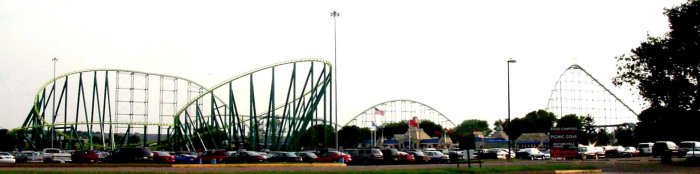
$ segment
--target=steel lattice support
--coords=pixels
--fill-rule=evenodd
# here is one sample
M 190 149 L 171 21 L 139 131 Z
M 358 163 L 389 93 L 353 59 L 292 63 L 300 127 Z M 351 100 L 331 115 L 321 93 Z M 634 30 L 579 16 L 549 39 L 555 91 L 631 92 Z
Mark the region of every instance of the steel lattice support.
M 422 120 L 429 120 L 446 128 L 452 128 L 457 126 L 452 121 L 443 114 L 434 108 L 418 101 L 402 99 L 400 100 L 393 100 L 387 101 L 371 106 L 346 123 L 345 126 L 351 125 L 355 125 L 359 127 L 371 127 L 373 121 L 377 126 L 382 124 L 398 122 L 412 119 L 415 116 Z M 375 109 L 379 110 L 385 114 L 383 115 L 378 115 Z
M 265 148 L 274 150 L 283 149 L 298 149 L 301 138 L 312 125 L 330 123 L 320 119 L 317 115 L 330 116 L 332 109 L 317 109 L 321 106 L 326 106 L 326 96 L 330 92 L 331 72 L 331 65 L 327 61 L 315 59 L 305 59 L 278 63 L 256 69 L 231 78 L 199 94 L 181 108 L 175 116 L 173 135 L 169 142 L 173 148 L 192 151 L 199 150 L 232 148 L 243 145 L 248 149 L 254 150 Z M 214 100 L 211 96 L 227 96 L 226 100 Z M 212 98 L 212 100 L 202 100 L 207 98 Z M 201 111 L 211 111 L 207 113 Z M 326 139 L 324 144 L 328 144 Z
M 39 149 L 49 147 L 54 147 L 66 149 L 99 149 L 110 150 L 118 147 L 131 146 L 147 146 L 156 145 L 152 148 L 164 148 L 161 137 L 172 129 L 174 116 L 179 103 L 190 101 L 190 98 L 183 98 L 177 94 L 187 90 L 188 96 L 192 96 L 190 89 L 205 90 L 202 86 L 189 80 L 179 77 L 153 73 L 114 69 L 97 69 L 77 71 L 58 76 L 41 86 L 35 97 L 33 105 L 19 132 L 19 137 L 29 144 L 31 149 Z M 139 132 L 140 143 L 129 143 L 128 136 Z M 156 133 L 156 139 L 150 139 L 144 135 Z M 49 101 L 57 101 L 56 105 L 49 106 Z M 153 77 L 161 79 L 155 82 L 149 81 Z
M 635 112 L 595 78 L 579 65 L 574 64 L 565 70 L 560 76 L 553 88 L 547 104 L 546 110 L 562 116 L 570 114 L 574 114 L 580 116 L 584 116 L 589 115 L 594 118 L 595 126 L 605 127 L 623 125 L 626 123 L 636 123 L 638 114 Z

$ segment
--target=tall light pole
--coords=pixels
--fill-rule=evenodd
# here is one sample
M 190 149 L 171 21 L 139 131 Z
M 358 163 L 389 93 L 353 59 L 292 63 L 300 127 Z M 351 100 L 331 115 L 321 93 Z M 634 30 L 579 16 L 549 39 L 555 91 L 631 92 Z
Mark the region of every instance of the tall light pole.
M 333 11 L 330 15 L 332 18 L 333 16 L 334 32 L 334 73 L 333 73 L 335 77 L 333 78 L 334 82 L 335 100 L 334 105 L 335 103 L 335 121 L 338 122 L 338 92 L 337 88 L 338 88 L 337 80 L 338 76 L 337 71 L 337 43 L 336 24 L 336 20 L 338 16 L 339 18 L 339 14 L 337 11 Z M 338 146 L 338 129 L 337 124 L 335 124 L 334 123 L 335 131 L 335 146 L 336 150 L 339 150 Z
M 516 63 L 516 60 L 514 60 L 511 58 L 510 57 L 508 61 L 507 59 L 507 86 L 508 90 L 507 94 L 508 110 L 508 126 L 511 122 L 511 114 L 510 109 L 511 111 L 510 104 L 510 72 L 509 68 L 511 63 Z M 511 158 L 510 153 L 511 155 L 511 141 L 509 137 L 508 144 L 508 150 L 507 159 L 509 159 Z
M 54 80 L 53 87 L 52 106 L 52 113 L 51 113 L 54 118 L 56 116 L 52 114 L 57 114 L 56 113 L 56 91 L 57 93 L 56 86 L 55 82 Z M 53 64 L 53 78 L 52 80 L 56 78 L 56 65 L 58 61 L 58 59 L 54 57 L 52 60 Z M 53 129 L 52 128 L 51 144 L 52 149 L 54 146 L 54 135 L 53 135 L 55 130 Z

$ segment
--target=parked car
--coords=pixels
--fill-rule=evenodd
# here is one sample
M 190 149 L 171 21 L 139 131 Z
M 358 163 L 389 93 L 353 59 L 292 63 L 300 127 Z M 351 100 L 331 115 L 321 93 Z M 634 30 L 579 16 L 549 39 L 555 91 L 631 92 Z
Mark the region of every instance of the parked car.
M 415 151 L 407 151 L 407 153 L 414 155 L 414 160 L 415 158 L 416 163 L 429 163 L 430 161 L 430 157 L 426 155 L 423 151 L 417 150 L 413 150 Z
M 114 163 L 148 163 L 153 161 L 153 155 L 149 148 L 141 147 L 138 147 L 134 148 L 119 148 L 116 150 L 109 156 L 105 158 L 105 162 Z
M 169 152 L 160 151 L 156 151 L 154 152 L 153 153 L 153 162 L 160 163 L 175 163 L 175 156 L 170 154 Z
M 415 163 L 416 160 L 414 155 L 399 151 L 400 160 L 399 162 L 403 164 L 408 164 Z
M 335 151 L 328 151 L 328 152 L 321 154 L 317 154 L 318 158 L 316 160 L 319 162 L 336 162 L 340 161 L 340 158 L 343 158 L 343 161 L 346 163 L 351 163 L 352 161 L 352 159 L 350 155 L 341 152 Z
M 630 146 L 626 147 L 624 147 L 624 151 L 620 154 L 624 157 L 632 157 L 637 156 L 641 153 L 634 147 Z
M 304 162 L 316 162 L 318 157 L 315 153 L 311 152 L 297 152 L 296 154 L 301 157 Z
M 550 149 L 547 149 L 547 150 L 543 152 L 544 156 L 544 160 L 550 160 L 551 158 L 551 154 Z
M 270 158 L 267 159 L 267 161 L 272 162 L 301 162 L 303 161 L 302 157 L 301 157 L 297 155 L 293 152 L 274 152 Z
M 189 164 L 198 163 L 197 156 L 198 155 L 194 152 L 184 151 L 174 152 L 173 154 L 175 158 L 175 163 L 180 163 Z
M 5 152 L 0 152 L 0 163 L 3 164 L 12 164 L 16 163 L 16 159 L 15 158 L 12 154 Z
M 606 146 L 605 148 L 604 146 L 605 153 L 605 157 L 608 158 L 618 158 L 623 157 L 623 154 L 625 150 L 624 147 L 620 146 Z
M 685 156 L 686 153 L 695 147 L 700 147 L 700 142 L 696 141 L 684 141 L 680 143 L 678 149 L 678 157 L 682 157 Z
M 668 152 L 672 154 L 671 155 L 677 154 L 678 152 L 678 147 L 674 142 L 668 141 L 658 141 L 656 142 L 655 142 L 652 148 L 652 156 L 654 157 L 661 156 L 664 152 Z
M 544 160 L 544 153 L 543 153 L 536 148 L 523 148 L 525 149 L 520 149 L 516 154 L 516 158 L 523 159 L 529 159 L 531 160 L 540 159 Z
M 462 151 L 448 151 L 448 155 L 451 161 L 449 162 L 453 163 L 456 163 L 464 159 L 464 156 Z
M 490 149 L 481 149 L 481 151 L 477 154 L 480 159 L 507 159 L 509 153 L 508 153 L 507 149 L 497 148 L 494 148 Z M 513 152 L 511 152 L 511 158 L 513 158 L 517 157 L 517 154 Z
M 223 160 L 231 156 L 237 152 L 233 151 L 215 150 L 210 150 L 202 153 L 195 161 L 199 161 L 201 158 L 202 163 L 208 164 L 213 163 L 219 163 L 225 161 Z
M 590 146 L 586 146 L 580 145 L 578 151 L 578 156 L 582 159 L 595 159 L 597 160 L 598 158 L 605 157 L 605 152 L 603 148 L 601 147 Z
M 263 155 L 257 152 L 253 151 L 241 151 L 243 152 L 234 153 L 230 156 L 226 158 L 225 158 L 223 162 L 228 163 L 255 163 L 266 162 L 267 160 Z
M 27 162 L 34 163 L 39 163 L 43 162 L 43 159 L 40 153 L 39 152 L 31 151 L 23 151 L 16 154 L 15 153 L 15 157 L 16 163 L 23 163 Z
M 91 163 L 100 162 L 101 160 L 99 155 L 97 151 L 93 150 L 78 150 L 80 151 L 76 151 L 70 155 L 73 162 L 80 163 Z
M 637 149 L 640 151 L 640 155 L 652 155 L 652 148 L 654 143 L 653 143 L 647 142 L 649 143 L 640 143 L 637 145 Z
M 69 154 L 60 149 L 54 148 L 46 148 L 42 150 L 41 155 L 45 163 L 54 162 L 58 162 L 63 163 L 70 162 L 72 161 L 70 152 Z
M 687 161 L 692 161 L 694 162 L 699 160 L 700 158 L 700 147 L 693 147 L 692 149 L 688 149 L 690 150 L 686 153 L 685 157 Z
M 372 164 L 379 164 L 383 162 L 384 156 L 383 152 L 379 149 L 375 148 L 362 148 L 360 149 L 350 149 L 346 150 L 346 153 L 350 155 L 353 160 L 351 161 L 355 164 L 365 164 L 363 165 Z
M 430 162 L 433 163 L 447 163 L 449 160 L 449 156 L 442 153 L 438 151 L 434 151 L 430 150 L 432 151 L 425 151 L 425 154 L 430 157 Z
M 400 155 L 398 150 L 393 148 L 391 149 L 387 149 L 381 150 L 381 151 L 383 155 L 384 163 L 389 164 L 396 164 L 400 162 Z

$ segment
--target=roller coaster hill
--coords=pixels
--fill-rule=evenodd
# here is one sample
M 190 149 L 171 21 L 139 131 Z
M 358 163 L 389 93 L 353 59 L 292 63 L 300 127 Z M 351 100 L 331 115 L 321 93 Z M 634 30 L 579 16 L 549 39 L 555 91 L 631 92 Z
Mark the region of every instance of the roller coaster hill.
M 276 63 L 246 72 L 226 80 L 210 88 L 206 88 L 197 82 L 181 77 L 155 73 L 118 69 L 95 69 L 76 71 L 57 76 L 43 85 L 37 92 L 29 113 L 17 133 L 20 149 L 41 149 L 49 147 L 73 150 L 95 149 L 102 150 L 112 150 L 122 147 L 149 147 L 153 149 L 199 151 L 213 149 L 225 149 L 244 148 L 254 150 L 264 149 L 277 150 L 296 150 L 311 143 L 335 147 L 334 132 L 338 129 L 333 111 L 332 67 L 329 62 L 319 59 L 302 59 Z

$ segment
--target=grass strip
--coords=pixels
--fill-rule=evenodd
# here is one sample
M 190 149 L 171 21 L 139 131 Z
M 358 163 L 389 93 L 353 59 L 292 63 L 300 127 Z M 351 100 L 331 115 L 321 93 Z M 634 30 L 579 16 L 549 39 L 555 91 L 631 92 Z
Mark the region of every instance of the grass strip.
M 584 165 L 560 164 L 551 164 L 549 165 L 525 165 L 503 166 L 492 166 L 481 168 L 458 168 L 454 167 L 417 169 L 402 169 L 380 170 L 370 170 L 350 171 L 346 170 L 338 171 L 265 171 L 243 172 L 189 172 L 187 173 L 206 174 L 219 174 L 238 173 L 247 174 L 270 173 L 301 174 L 337 174 L 341 173 L 346 174 L 346 173 L 353 174 L 371 174 L 378 173 L 401 174 L 425 174 L 448 173 L 499 173 L 514 172 L 512 173 L 523 172 L 552 171 L 559 170 L 594 170 L 598 168 L 592 166 Z M 95 174 L 99 173 L 120 174 L 145 174 L 168 173 L 179 173 L 177 172 L 99 172 L 66 171 L 33 171 L 0 171 L 0 173 L 15 174 L 33 174 L 37 173 L 60 174 Z

